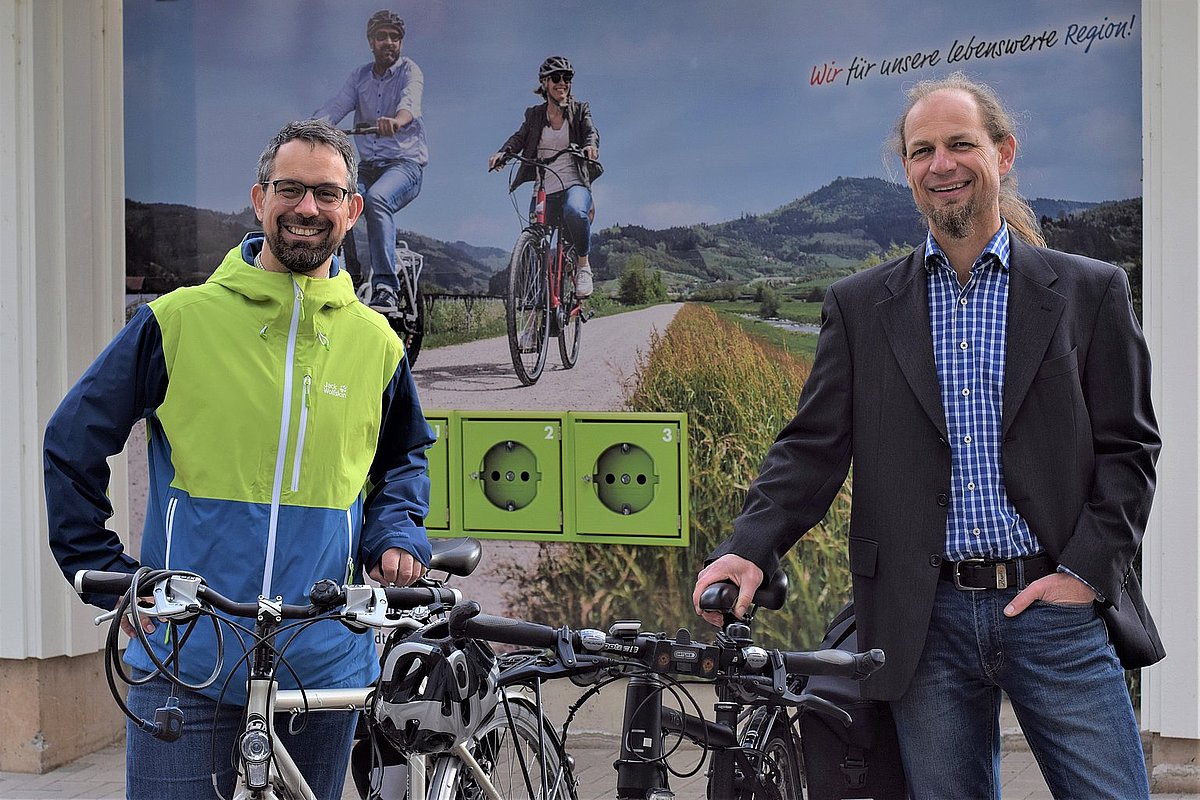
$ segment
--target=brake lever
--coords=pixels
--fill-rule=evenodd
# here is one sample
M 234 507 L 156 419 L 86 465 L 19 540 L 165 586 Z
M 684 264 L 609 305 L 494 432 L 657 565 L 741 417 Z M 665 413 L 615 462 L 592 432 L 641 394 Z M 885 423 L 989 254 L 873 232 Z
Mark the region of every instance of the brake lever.
M 358 632 L 364 631 L 366 627 L 393 628 L 401 625 L 402 617 L 399 611 L 390 609 L 384 589 L 363 585 L 347 585 L 345 591 L 345 603 L 341 617 L 344 624 Z
M 174 619 L 183 621 L 195 616 L 200 606 L 197 595 L 204 582 L 197 576 L 186 574 L 170 575 L 169 580 L 156 582 L 153 589 L 154 607 L 141 612 L 162 619 Z
M 853 720 L 850 714 L 830 701 L 813 694 L 803 692 L 797 696 L 787 690 L 782 697 L 785 701 L 798 707 L 808 709 L 841 722 L 845 727 L 849 727 Z

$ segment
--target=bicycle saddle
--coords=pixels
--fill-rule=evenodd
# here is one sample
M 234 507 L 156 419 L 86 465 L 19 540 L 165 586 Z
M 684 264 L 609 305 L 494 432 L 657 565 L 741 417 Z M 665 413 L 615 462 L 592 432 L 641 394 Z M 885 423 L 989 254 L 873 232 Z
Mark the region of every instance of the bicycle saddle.
M 760 585 L 753 597 L 753 603 L 758 607 L 773 610 L 781 609 L 786 599 L 788 582 L 787 575 L 779 569 Z M 731 612 L 738 598 L 738 587 L 731 582 L 723 581 L 708 586 L 701 595 L 700 602 L 701 609 L 707 611 Z
M 432 553 L 429 569 L 443 572 L 460 577 L 470 575 L 478 565 L 482 554 L 482 548 L 479 540 L 469 537 L 459 538 L 430 539 Z

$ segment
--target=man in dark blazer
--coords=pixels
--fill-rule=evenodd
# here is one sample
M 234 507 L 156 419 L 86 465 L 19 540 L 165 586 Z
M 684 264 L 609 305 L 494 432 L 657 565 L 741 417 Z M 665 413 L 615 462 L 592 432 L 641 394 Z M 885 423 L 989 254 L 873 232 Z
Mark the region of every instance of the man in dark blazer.
M 697 579 L 696 593 L 719 579 L 739 584 L 741 614 L 764 575 L 777 570 L 780 556 L 823 517 L 852 465 L 854 489 L 849 547 L 860 647 L 885 649 L 888 664 L 864 683 L 864 694 L 892 702 L 911 795 L 940 800 L 999 797 L 999 698 L 1007 692 L 1055 797 L 1132 799 L 1149 796 L 1140 739 L 1121 670 L 1155 663 L 1164 653 L 1132 568 L 1151 505 L 1159 440 L 1150 399 L 1150 363 L 1121 268 L 1045 248 L 1035 217 L 1016 191 L 1012 170 L 1017 145 L 1011 120 L 991 90 L 959 74 L 915 86 L 897 126 L 894 146 L 930 234 L 912 254 L 836 282 L 827 293 L 817 353 L 794 419 L 778 434 L 729 537 Z

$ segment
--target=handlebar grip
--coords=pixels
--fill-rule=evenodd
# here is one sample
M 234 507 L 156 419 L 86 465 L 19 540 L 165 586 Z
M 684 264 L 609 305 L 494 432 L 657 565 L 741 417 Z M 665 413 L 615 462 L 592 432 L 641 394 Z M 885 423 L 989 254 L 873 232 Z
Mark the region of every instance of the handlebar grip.
M 412 586 L 410 587 L 388 587 L 384 589 L 389 607 L 397 609 L 411 609 L 424 605 L 435 603 L 442 603 L 453 605 L 461 600 L 461 593 L 454 589 L 443 587 L 424 587 Z
M 883 651 L 878 649 L 856 654 L 835 649 L 817 651 L 784 653 L 784 661 L 787 672 L 808 675 L 829 675 L 845 677 L 861 680 L 883 666 L 885 660 Z
M 493 642 L 520 646 L 553 647 L 557 644 L 559 638 L 557 630 L 545 625 L 526 621 L 483 614 L 479 614 L 466 619 L 452 618 L 450 625 L 451 634 L 457 637 L 478 638 Z
M 74 578 L 74 587 L 79 594 L 100 594 L 118 596 L 125 594 L 129 590 L 133 577 L 132 573 L 96 570 L 78 570 Z
M 859 653 L 855 655 L 857 670 L 853 677 L 857 680 L 861 680 L 867 677 L 885 665 L 885 654 L 883 649 L 875 648 L 867 652 Z

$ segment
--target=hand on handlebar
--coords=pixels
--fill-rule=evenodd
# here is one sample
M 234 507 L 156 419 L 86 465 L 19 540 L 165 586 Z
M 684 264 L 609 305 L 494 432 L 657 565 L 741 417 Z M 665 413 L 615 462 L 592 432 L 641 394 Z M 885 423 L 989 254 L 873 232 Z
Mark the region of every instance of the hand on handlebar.
M 752 562 L 734 554 L 725 554 L 699 572 L 692 598 L 694 608 L 697 614 L 716 627 L 722 627 L 723 621 L 720 613 L 702 611 L 700 607 L 700 597 L 706 587 L 721 581 L 730 581 L 739 587 L 739 595 L 733 612 L 738 616 L 744 618 L 748 612 L 756 589 L 761 585 L 764 576 L 760 568 Z
M 120 620 L 121 631 L 131 638 L 137 638 L 137 632 L 133 624 L 132 618 L 130 614 L 124 614 Z M 151 634 L 157 629 L 157 624 L 154 618 L 148 615 L 141 616 L 142 630 L 147 634 Z M 139 602 L 146 608 L 152 608 L 154 604 L 153 597 L 146 597 L 144 598 L 139 598 Z
M 592 161 L 598 161 L 598 148 L 594 146 L 584 146 L 582 152 L 585 158 Z
M 383 585 L 404 586 L 410 585 L 422 576 L 424 571 L 424 566 L 408 552 L 400 548 L 390 548 L 384 552 L 378 563 L 368 571 L 369 576 Z
M 508 158 L 508 154 L 503 152 L 496 152 L 489 158 L 488 167 L 488 172 L 495 171 L 503 167 Z
M 411 113 L 402 109 L 393 117 L 383 116 L 377 117 L 376 125 L 379 136 L 393 136 L 412 121 L 413 117 Z

